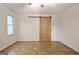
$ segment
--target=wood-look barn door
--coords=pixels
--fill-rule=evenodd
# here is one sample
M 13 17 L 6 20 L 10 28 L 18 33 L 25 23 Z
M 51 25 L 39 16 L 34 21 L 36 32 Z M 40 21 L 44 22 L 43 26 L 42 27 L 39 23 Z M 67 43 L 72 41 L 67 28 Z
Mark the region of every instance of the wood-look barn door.
M 51 17 L 42 17 L 41 15 L 40 20 L 40 41 L 51 41 Z

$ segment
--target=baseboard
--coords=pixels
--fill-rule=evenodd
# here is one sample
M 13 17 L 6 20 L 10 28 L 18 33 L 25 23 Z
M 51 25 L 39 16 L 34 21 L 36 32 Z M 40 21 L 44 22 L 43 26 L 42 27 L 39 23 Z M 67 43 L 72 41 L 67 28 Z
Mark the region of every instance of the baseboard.
M 0 51 L 1 51 L 13 44 L 17 42 L 18 41 L 14 41 L 9 44 L 1 48 L 0 47 Z
M 62 43 L 66 45 L 74 50 L 79 53 L 79 50 L 76 49 L 66 43 L 62 41 L 59 41 Z

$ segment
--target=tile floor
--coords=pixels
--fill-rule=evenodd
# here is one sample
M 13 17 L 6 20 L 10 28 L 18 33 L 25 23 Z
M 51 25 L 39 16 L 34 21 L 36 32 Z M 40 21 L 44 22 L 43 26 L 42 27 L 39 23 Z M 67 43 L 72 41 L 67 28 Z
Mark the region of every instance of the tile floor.
M 79 53 L 75 51 L 67 46 L 58 41 L 48 42 L 33 42 L 23 41 L 21 42 L 17 42 L 14 44 L 3 50 L 2 52 L 8 55 L 79 55 Z

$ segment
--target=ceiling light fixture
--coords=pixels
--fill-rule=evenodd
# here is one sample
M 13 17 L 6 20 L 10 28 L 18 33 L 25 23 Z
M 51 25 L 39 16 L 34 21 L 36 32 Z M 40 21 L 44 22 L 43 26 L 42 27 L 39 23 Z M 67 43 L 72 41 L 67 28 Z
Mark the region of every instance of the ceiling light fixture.
M 44 7 L 44 4 L 40 4 L 40 7 Z
M 28 5 L 32 5 L 32 3 L 28 3 Z
M 40 5 L 40 7 L 44 7 L 44 4 L 42 3 L 36 3 Z M 35 3 L 28 3 L 29 6 Z

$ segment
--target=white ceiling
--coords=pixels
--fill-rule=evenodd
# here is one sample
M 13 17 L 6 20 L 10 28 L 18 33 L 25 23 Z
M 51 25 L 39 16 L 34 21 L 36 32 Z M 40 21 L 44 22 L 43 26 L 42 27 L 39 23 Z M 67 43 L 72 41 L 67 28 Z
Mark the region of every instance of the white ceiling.
M 44 2 L 44 7 L 40 7 L 40 5 L 39 4 L 35 4 L 29 5 L 26 3 L 5 3 L 7 4 L 3 4 L 6 6 L 17 13 L 26 14 L 49 14 L 58 15 L 64 12 L 73 5 L 75 4 L 67 3 L 47 3 L 45 4 Z

